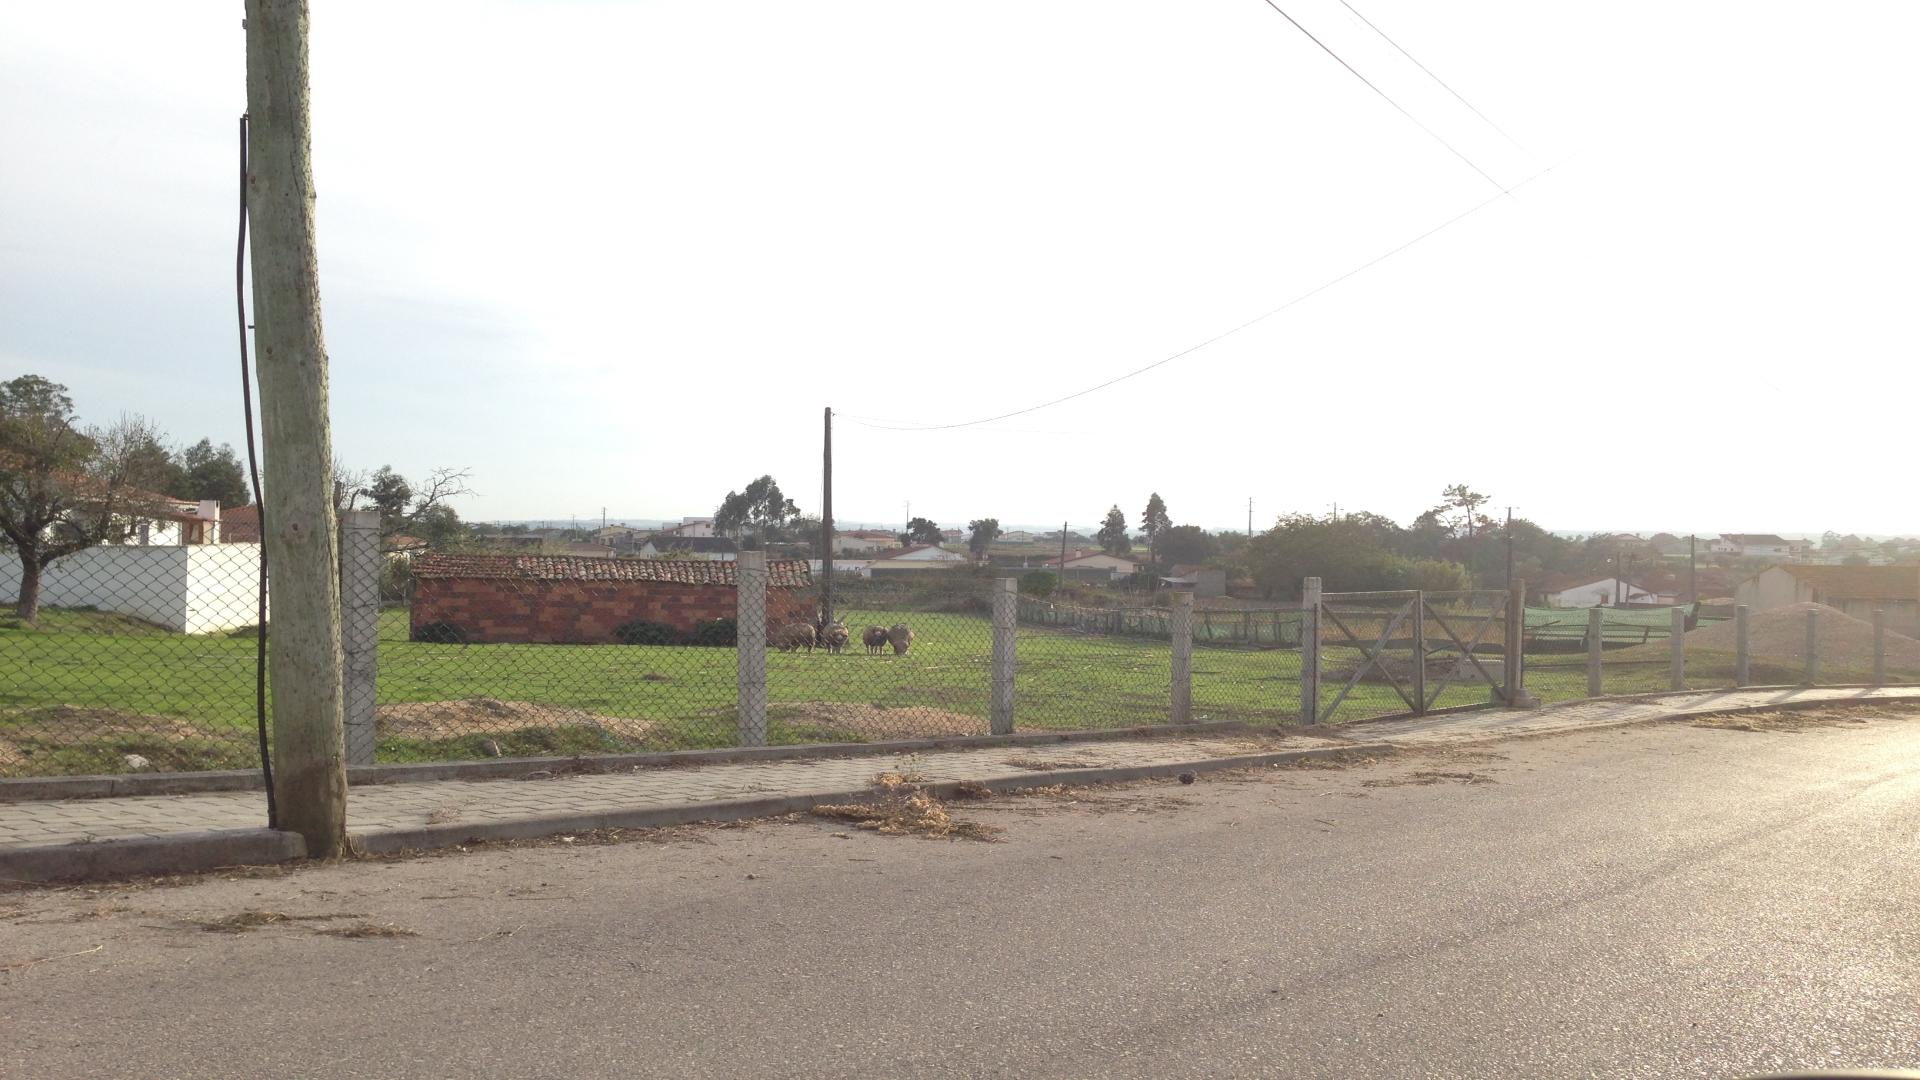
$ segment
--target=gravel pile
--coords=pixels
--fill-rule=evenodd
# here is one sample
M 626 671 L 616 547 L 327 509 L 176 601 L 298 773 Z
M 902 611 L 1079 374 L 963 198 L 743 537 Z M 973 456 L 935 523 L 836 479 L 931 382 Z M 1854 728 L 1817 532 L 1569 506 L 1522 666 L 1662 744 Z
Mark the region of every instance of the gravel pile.
M 1808 602 L 1749 614 L 1750 650 L 1753 660 L 1793 665 L 1804 664 L 1807 611 L 1818 611 L 1817 647 L 1822 670 L 1867 672 L 1872 669 L 1874 633 L 1872 624 L 1825 605 Z M 1733 654 L 1737 648 L 1736 623 L 1729 621 L 1699 628 L 1684 636 L 1688 648 Z M 1920 641 L 1890 631 L 1885 633 L 1888 671 L 1920 672 Z

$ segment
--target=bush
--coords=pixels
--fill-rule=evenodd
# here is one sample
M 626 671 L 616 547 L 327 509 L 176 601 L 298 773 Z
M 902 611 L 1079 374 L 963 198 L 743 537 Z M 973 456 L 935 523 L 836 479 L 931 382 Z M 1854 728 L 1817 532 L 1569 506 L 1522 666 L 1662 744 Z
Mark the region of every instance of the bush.
M 733 618 L 723 617 L 718 619 L 697 621 L 689 643 L 698 646 L 733 647 L 737 642 L 737 624 Z
M 614 630 L 614 639 L 623 645 L 673 645 L 682 643 L 684 636 L 678 629 L 668 624 L 647 620 L 634 620 L 621 625 Z
M 448 644 L 467 644 L 471 637 L 464 628 L 448 622 L 441 621 L 422 624 L 413 629 L 411 639 L 417 642 Z
M 1051 571 L 1037 570 L 1022 575 L 1019 579 L 1018 588 L 1021 593 L 1038 598 L 1044 599 L 1052 595 L 1060 583 L 1058 576 Z

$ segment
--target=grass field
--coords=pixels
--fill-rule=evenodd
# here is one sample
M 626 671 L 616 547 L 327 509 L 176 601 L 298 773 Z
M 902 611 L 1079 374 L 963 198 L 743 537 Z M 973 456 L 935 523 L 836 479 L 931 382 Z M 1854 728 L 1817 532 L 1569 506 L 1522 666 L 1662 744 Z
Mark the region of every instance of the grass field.
M 728 746 L 735 742 L 735 651 L 729 648 L 603 645 L 448 645 L 407 641 L 406 611 L 395 609 L 380 617 L 378 761 L 409 761 Z M 250 632 L 185 636 L 109 613 L 48 610 L 36 628 L 0 621 L 0 776 L 126 771 L 125 754 L 139 754 L 160 770 L 244 767 L 257 764 L 254 729 L 254 641 Z M 856 639 L 846 654 L 770 652 L 768 659 L 769 737 L 771 742 L 856 741 L 985 731 L 989 709 L 990 624 L 985 615 L 843 609 Z M 1169 710 L 1171 667 L 1166 643 L 1022 626 L 1019 634 L 1015 709 L 1018 729 L 1079 730 L 1164 723 Z M 1299 709 L 1298 652 L 1199 647 L 1193 661 L 1193 712 L 1196 719 L 1293 724 Z M 1337 722 L 1403 711 L 1406 704 L 1385 684 L 1362 683 L 1341 703 Z M 907 655 L 868 656 L 856 638 L 859 627 L 903 621 L 913 626 L 917 640 Z M 1345 682 L 1331 673 L 1356 666 L 1358 651 L 1329 647 L 1323 658 L 1328 703 Z M 1440 707 L 1486 701 L 1485 687 L 1450 687 Z

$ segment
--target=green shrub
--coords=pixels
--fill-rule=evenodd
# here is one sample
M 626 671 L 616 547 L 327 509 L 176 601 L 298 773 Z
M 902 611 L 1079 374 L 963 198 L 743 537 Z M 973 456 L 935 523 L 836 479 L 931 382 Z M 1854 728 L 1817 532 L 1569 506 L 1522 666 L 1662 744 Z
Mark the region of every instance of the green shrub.
M 685 635 L 675 627 L 659 622 L 641 619 L 628 622 L 617 627 L 614 632 L 614 639 L 623 645 L 680 645 L 685 639 Z
M 729 617 L 723 617 L 718 619 L 697 621 L 689 643 L 698 646 L 733 647 L 737 642 L 737 625 L 734 619 Z
M 1018 586 L 1021 593 L 1042 599 L 1052 596 L 1059 584 L 1059 576 L 1049 570 L 1035 570 L 1020 576 Z
M 411 640 L 418 642 L 446 644 L 467 644 L 470 639 L 468 632 L 463 628 L 449 622 L 437 621 L 422 624 L 412 629 Z

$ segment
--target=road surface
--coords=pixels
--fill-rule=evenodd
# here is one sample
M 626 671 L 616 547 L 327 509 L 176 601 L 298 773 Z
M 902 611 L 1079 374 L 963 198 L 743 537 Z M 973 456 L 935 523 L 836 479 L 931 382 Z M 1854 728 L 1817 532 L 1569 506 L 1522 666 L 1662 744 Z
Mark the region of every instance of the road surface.
M 998 842 L 889 837 L 819 820 L 676 831 L 648 842 L 550 844 L 140 887 L 0 892 L 0 968 L 0 1019 L 5 1077 L 1256 1076 L 1730 1076 L 1791 1067 L 1920 1066 L 1920 715 L 1759 732 L 1672 724 L 1501 743 L 1481 750 L 1312 769 L 955 805 L 955 815 L 1006 830 Z M 199 928 L 252 912 L 289 916 L 240 933 Z

